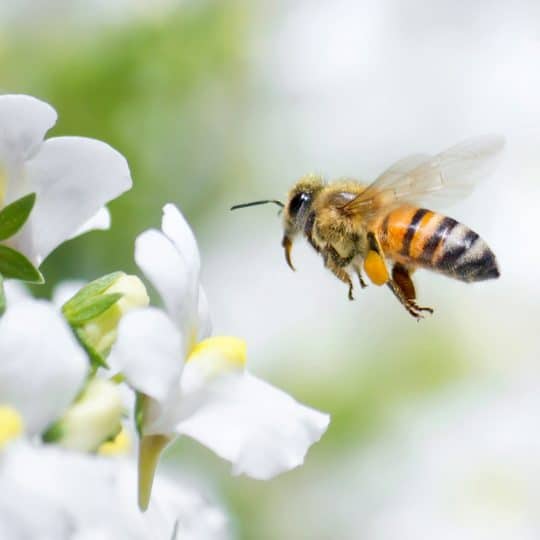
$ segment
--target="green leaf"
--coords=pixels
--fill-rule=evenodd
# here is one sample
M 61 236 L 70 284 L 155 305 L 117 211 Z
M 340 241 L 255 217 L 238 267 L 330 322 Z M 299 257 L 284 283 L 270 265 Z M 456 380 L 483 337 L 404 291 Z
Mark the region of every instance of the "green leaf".
M 75 328 L 74 332 L 79 342 L 83 347 L 87 353 L 89 357 L 93 372 L 95 373 L 99 367 L 104 367 L 102 368 L 108 369 L 109 367 L 103 356 L 91 345 L 87 341 L 83 328 Z
M 6 300 L 4 288 L 4 281 L 2 275 L 0 275 L 0 316 L 2 316 L 5 310 L 6 306 Z
M 123 272 L 114 272 L 98 279 L 88 284 L 79 291 L 69 300 L 63 305 L 62 310 L 65 316 L 69 319 L 71 315 L 75 314 L 91 300 L 105 291 L 118 279 L 123 275 Z
M 0 274 L 2 274 L 4 278 L 12 278 L 34 283 L 44 283 L 43 277 L 40 273 L 25 256 L 11 248 L 0 244 Z
M 19 231 L 27 220 L 34 205 L 36 198 L 36 193 L 32 193 L 23 197 L 4 207 L 0 213 L 0 241 L 9 238 Z
M 95 318 L 103 313 L 115 304 L 123 296 L 122 293 L 112 293 L 90 298 L 88 298 L 86 302 L 79 303 L 76 310 L 68 309 L 64 309 L 64 315 L 70 324 L 75 326 L 82 325 L 88 321 Z

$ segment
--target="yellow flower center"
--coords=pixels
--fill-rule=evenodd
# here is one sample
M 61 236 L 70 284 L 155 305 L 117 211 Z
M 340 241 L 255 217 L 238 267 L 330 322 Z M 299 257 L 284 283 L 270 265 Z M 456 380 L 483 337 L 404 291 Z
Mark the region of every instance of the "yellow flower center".
M 5 444 L 21 435 L 24 427 L 23 420 L 19 413 L 12 407 L 5 405 L 0 405 L 0 448 L 6 445 Z
M 202 341 L 195 346 L 187 359 L 187 362 L 196 362 L 202 366 L 208 375 L 212 375 L 234 370 L 240 370 L 244 369 L 246 362 L 246 342 L 238 338 L 226 336 L 215 336 Z
M 131 450 L 132 444 L 131 436 L 123 426 L 122 429 L 115 438 L 111 441 L 106 442 L 101 445 L 98 450 L 98 454 L 105 456 L 115 456 L 128 454 Z

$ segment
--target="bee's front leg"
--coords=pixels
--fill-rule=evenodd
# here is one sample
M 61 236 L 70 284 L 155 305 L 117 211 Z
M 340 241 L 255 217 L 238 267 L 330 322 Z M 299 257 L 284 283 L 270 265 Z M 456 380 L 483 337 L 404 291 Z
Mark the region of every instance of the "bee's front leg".
M 352 259 L 351 257 L 345 258 L 341 257 L 334 247 L 330 245 L 326 245 L 321 251 L 325 265 L 337 278 L 348 285 L 348 296 L 349 300 L 354 300 L 353 293 L 353 284 L 351 279 L 345 268 L 345 267 L 349 265 Z

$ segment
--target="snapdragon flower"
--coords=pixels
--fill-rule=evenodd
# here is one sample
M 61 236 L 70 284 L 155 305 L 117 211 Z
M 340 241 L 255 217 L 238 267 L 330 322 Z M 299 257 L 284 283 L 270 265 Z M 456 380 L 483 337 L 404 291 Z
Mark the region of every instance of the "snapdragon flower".
M 242 340 L 232 337 L 209 337 L 210 322 L 206 297 L 199 280 L 200 257 L 196 241 L 190 228 L 176 207 L 168 203 L 164 208 L 162 231 L 150 230 L 140 235 L 136 241 L 135 258 L 138 265 L 160 294 L 167 312 L 154 308 L 131 311 L 119 323 L 117 340 L 108 359 L 109 364 L 123 374 L 128 382 L 139 394 L 138 421 L 141 438 L 139 448 L 139 504 L 143 510 L 148 506 L 154 471 L 160 454 L 167 444 L 180 435 L 186 435 L 198 441 L 232 464 L 235 475 L 243 473 L 254 478 L 267 479 L 301 464 L 310 446 L 321 438 L 329 423 L 329 416 L 296 402 L 292 397 L 246 371 L 246 345 Z
M 11 407 L 21 415 L 24 432 L 29 435 L 41 434 L 50 423 L 60 416 L 68 407 L 82 388 L 88 369 L 88 362 L 84 352 L 77 342 L 70 328 L 53 305 L 43 300 L 22 299 L 9 308 L 0 321 L 0 405 Z
M 16 281 L 7 282 L 6 292 L 9 308 L 0 322 L 0 407 L 0 421 L 5 417 L 7 426 L 16 426 L 13 415 L 20 415 L 20 432 L 27 436 L 40 435 L 44 441 L 79 451 L 97 451 L 105 441 L 111 441 L 122 429 L 122 421 L 126 411 L 126 403 L 121 386 L 96 374 L 95 355 L 104 363 L 103 354 L 113 341 L 120 318 L 132 308 L 147 305 L 148 299 L 144 286 L 138 278 L 117 272 L 88 284 L 77 282 L 62 283 L 54 289 L 52 302 L 33 300 L 25 286 Z M 62 306 L 67 306 L 68 321 L 61 313 Z M 84 353 L 88 346 L 92 348 L 94 356 Z
M 40 265 L 49 253 L 69 238 L 93 228 L 107 228 L 109 224 L 109 215 L 104 205 L 130 188 L 132 183 L 128 166 L 124 157 L 104 142 L 84 137 L 56 137 L 43 140 L 46 133 L 56 122 L 57 114 L 50 105 L 33 97 L 25 95 L 2 95 L 0 99 L 0 209 L 30 193 L 36 193 L 36 201 L 28 219 L 19 232 L 4 243 L 24 255 L 35 265 Z

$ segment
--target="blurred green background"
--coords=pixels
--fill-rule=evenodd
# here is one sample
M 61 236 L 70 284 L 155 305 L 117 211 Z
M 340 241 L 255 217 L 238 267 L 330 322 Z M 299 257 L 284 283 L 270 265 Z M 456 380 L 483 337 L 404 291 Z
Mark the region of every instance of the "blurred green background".
M 228 509 L 236 539 L 476 538 L 527 538 L 540 528 L 536 491 L 523 488 L 525 495 L 492 504 L 498 493 L 489 477 L 479 495 L 460 509 L 453 502 L 472 493 L 467 481 L 456 488 L 444 475 L 463 480 L 474 476 L 488 461 L 504 487 L 538 480 L 538 464 L 521 474 L 522 458 L 496 450 L 515 440 L 534 454 L 539 434 L 517 421 L 539 412 L 534 406 L 519 407 L 522 385 L 534 394 L 539 382 L 539 288 L 534 270 L 539 259 L 532 232 L 537 225 L 539 154 L 538 6 L 524 1 L 509 13 L 505 2 L 479 2 L 467 9 L 451 2 L 374 2 L 128 2 L 55 2 L 44 4 L 30 1 L 0 8 L 0 91 L 32 94 L 54 105 L 60 119 L 49 135 L 83 135 L 104 140 L 127 156 L 134 180 L 134 189 L 110 205 L 114 224 L 109 232 L 94 232 L 61 246 L 42 267 L 49 283 L 36 294 L 46 294 L 62 278 L 91 279 L 119 268 L 134 273 L 133 241 L 146 228 L 159 226 L 162 205 L 171 200 L 180 207 L 196 231 L 203 258 L 203 274 L 217 332 L 247 337 L 251 369 L 306 403 L 333 415 L 329 432 L 309 453 L 305 466 L 266 483 L 229 476 L 229 466 L 191 441 L 179 440 L 169 452 L 169 473 L 194 482 Z M 385 290 L 357 291 L 357 302 L 347 303 L 344 288 L 323 270 L 320 260 L 303 245 L 294 252 L 299 271 L 294 275 L 284 266 L 280 245 L 280 225 L 272 209 L 262 208 L 229 214 L 230 204 L 268 197 L 282 197 L 295 179 L 309 171 L 371 179 L 396 159 L 413 152 L 437 152 L 463 138 L 492 130 L 508 137 L 507 158 L 497 176 L 451 214 L 483 234 L 499 256 L 503 279 L 471 287 L 437 276 L 418 274 L 421 303 L 436 307 L 435 316 L 416 324 Z M 498 424 L 493 402 L 518 402 L 513 416 Z M 494 445 L 478 450 L 483 433 L 497 434 Z M 440 441 L 445 432 L 444 451 L 431 441 Z

